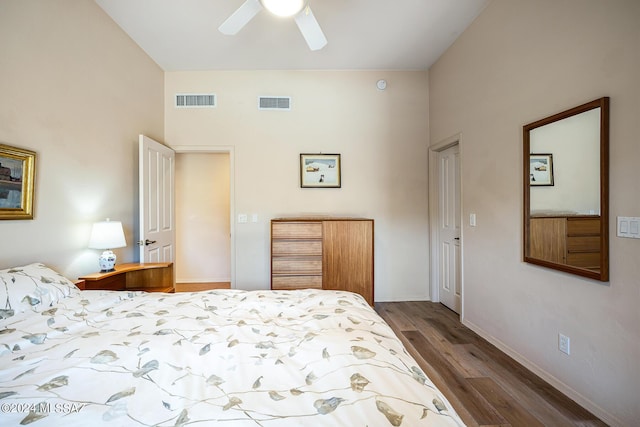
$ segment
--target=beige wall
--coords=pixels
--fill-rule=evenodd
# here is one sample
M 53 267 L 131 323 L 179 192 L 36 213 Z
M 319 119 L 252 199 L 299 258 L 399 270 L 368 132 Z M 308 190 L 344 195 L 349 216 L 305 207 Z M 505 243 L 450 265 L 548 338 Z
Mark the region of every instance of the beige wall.
M 640 154 L 637 125 L 640 114 L 640 48 L 640 3 L 636 1 L 563 0 L 529 1 L 494 0 L 430 70 L 430 140 L 433 145 L 460 131 L 464 224 L 472 211 L 477 214 L 477 228 L 463 228 L 464 256 L 464 322 L 557 385 L 613 425 L 635 426 L 640 418 L 640 309 L 640 241 L 615 237 L 615 216 L 640 216 L 637 165 Z M 522 263 L 522 125 L 603 96 L 611 96 L 611 165 L 610 228 L 611 282 L 601 283 Z M 566 356 L 558 351 L 558 332 L 571 337 L 571 356 Z
M 142 132 L 159 139 L 163 138 L 163 72 L 92 0 L 0 0 L 0 137 L 0 142 L 37 152 L 34 220 L 0 221 L 0 233 L 3 242 L 0 248 L 0 269 L 37 261 L 45 262 L 71 278 L 98 270 L 97 259 L 100 251 L 87 249 L 91 223 L 108 217 L 122 221 L 129 247 L 115 251 L 122 261 L 131 261 L 135 258 L 133 229 L 137 191 L 137 135 Z
M 180 153 L 176 155 L 175 170 L 176 238 L 176 282 L 181 283 L 210 282 L 229 282 L 231 278 L 230 239 L 230 154 L 212 153 Z
M 258 214 L 258 223 L 235 224 L 236 287 L 246 289 L 268 289 L 270 281 L 270 248 L 269 219 L 281 216 L 317 214 L 368 217 L 375 219 L 375 283 L 376 301 L 428 299 L 427 143 L 428 139 L 428 72 L 293 71 L 213 72 L 168 72 L 165 79 L 165 135 L 167 143 L 174 147 L 199 145 L 232 146 L 234 150 L 234 173 L 235 191 L 232 197 L 235 213 Z M 338 153 L 342 155 L 342 189 L 301 189 L 299 185 L 299 153 Z M 177 109 L 173 107 L 173 95 L 182 92 L 215 92 L 219 98 L 216 109 Z M 256 98 L 261 95 L 292 96 L 292 111 L 258 111 Z M 389 86 L 385 91 L 376 90 L 376 80 L 386 78 Z

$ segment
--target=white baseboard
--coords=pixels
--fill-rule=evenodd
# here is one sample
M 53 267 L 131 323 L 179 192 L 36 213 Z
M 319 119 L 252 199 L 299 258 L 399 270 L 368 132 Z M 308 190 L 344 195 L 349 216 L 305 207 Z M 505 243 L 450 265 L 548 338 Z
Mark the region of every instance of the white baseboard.
M 463 319 L 463 324 L 483 338 L 524 366 L 535 374 L 583 407 L 612 427 L 626 427 L 619 419 L 602 408 L 575 390 L 529 360 L 502 342 L 473 323 Z
M 378 295 L 374 295 L 375 302 L 385 303 L 388 302 L 398 302 L 417 301 L 421 302 L 426 301 L 431 301 L 428 295 L 422 295 L 404 296 L 399 296 L 391 298 L 386 298 L 378 299 Z

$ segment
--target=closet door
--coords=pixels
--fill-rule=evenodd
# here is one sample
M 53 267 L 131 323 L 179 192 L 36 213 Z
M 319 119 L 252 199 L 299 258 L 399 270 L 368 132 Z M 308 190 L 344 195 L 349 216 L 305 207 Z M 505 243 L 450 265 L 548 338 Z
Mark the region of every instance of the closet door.
M 342 290 L 350 291 L 362 295 L 370 305 L 373 305 L 373 220 L 324 220 L 323 225 L 323 243 L 322 247 L 323 255 L 323 289 Z

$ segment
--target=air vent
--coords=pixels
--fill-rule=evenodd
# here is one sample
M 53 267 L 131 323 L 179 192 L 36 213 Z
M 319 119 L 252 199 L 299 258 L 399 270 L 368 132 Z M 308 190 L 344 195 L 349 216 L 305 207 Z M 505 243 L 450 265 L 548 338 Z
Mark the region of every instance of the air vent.
M 214 108 L 216 105 L 216 94 L 176 94 L 175 99 L 175 104 L 176 108 Z
M 276 97 L 259 97 L 259 101 L 258 108 L 261 110 L 291 110 L 291 97 L 283 97 L 280 96 Z

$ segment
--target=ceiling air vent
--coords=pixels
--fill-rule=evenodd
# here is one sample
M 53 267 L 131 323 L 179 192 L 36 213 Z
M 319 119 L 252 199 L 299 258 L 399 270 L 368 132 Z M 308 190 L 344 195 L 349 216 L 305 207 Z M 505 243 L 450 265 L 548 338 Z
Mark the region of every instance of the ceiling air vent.
M 261 110 L 291 110 L 291 97 L 284 97 L 280 96 L 274 97 L 263 97 L 262 95 L 259 99 L 258 108 Z
M 175 104 L 176 108 L 212 108 L 216 107 L 216 94 L 176 94 L 175 99 Z

